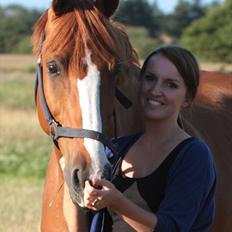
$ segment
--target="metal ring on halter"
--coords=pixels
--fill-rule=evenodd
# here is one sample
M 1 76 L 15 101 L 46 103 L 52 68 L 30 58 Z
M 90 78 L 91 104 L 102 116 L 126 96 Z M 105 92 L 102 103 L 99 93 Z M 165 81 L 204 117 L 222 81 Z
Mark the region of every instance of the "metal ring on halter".
M 97 197 L 92 203 L 93 204 L 91 205 L 95 207 L 97 204 L 99 200 Z

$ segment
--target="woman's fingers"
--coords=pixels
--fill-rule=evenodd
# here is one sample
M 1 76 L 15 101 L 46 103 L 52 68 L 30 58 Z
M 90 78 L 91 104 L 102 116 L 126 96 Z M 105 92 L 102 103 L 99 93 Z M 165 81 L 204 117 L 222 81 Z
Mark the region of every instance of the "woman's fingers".
M 111 194 L 115 191 L 111 191 L 115 189 L 113 184 L 106 180 L 102 179 L 93 178 L 91 181 L 86 181 L 85 183 L 84 198 L 85 202 L 85 206 L 88 207 L 88 208 L 96 211 L 108 206 L 111 202 L 114 199 L 111 199 L 113 195 Z M 102 186 L 100 187 L 102 188 L 98 189 L 93 186 Z
M 108 181 L 104 179 L 100 179 L 94 178 L 92 181 L 93 185 L 100 186 L 104 189 L 108 188 L 107 189 L 114 187 L 113 186 L 109 181 Z
M 85 180 L 85 190 L 84 188 L 85 193 L 86 193 L 92 196 L 96 196 L 97 192 L 97 188 L 96 190 L 92 185 L 88 179 L 86 182 Z

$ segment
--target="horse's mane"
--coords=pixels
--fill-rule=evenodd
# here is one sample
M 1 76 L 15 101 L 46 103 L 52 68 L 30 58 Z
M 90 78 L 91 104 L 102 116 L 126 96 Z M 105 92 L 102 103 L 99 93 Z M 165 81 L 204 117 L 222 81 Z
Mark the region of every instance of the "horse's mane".
M 40 51 L 39 46 L 43 31 L 46 33 L 46 30 L 53 30 L 45 35 L 47 39 L 43 45 L 42 51 L 49 57 L 49 53 L 54 55 L 59 54 L 59 59 L 61 59 L 64 64 L 69 64 L 76 72 L 85 73 L 85 62 L 83 58 L 86 56 L 86 47 L 90 50 L 91 54 L 95 54 L 94 59 L 97 59 L 99 63 L 105 62 L 110 69 L 119 64 L 121 69 L 128 69 L 132 63 L 138 64 L 138 58 L 136 53 L 130 44 L 128 37 L 124 31 L 122 25 L 106 18 L 95 6 L 92 10 L 74 9 L 71 11 L 66 13 L 61 16 L 53 17 L 52 24 L 47 27 L 47 22 L 50 22 L 48 10 L 44 13 L 35 25 L 33 34 L 34 50 L 35 55 L 39 55 Z M 65 57 L 60 57 L 60 54 L 65 54 Z

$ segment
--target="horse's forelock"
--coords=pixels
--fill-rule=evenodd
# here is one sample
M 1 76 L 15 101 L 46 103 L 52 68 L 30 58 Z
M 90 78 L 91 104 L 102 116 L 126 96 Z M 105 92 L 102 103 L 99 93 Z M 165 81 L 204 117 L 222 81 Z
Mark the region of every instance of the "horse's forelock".
M 41 40 L 43 31 L 44 31 L 46 23 L 47 23 L 48 15 L 48 11 L 45 11 L 43 15 L 39 18 L 34 26 L 33 35 L 32 33 L 33 47 L 33 53 L 38 56 L 40 51 L 39 50 L 40 43 L 42 42 Z
M 54 17 L 54 13 L 52 20 L 48 20 L 48 16 L 47 12 L 36 24 L 34 34 L 34 50 L 36 53 L 38 49 L 38 45 L 41 33 L 44 29 L 47 22 L 53 25 L 46 25 L 47 30 L 46 37 L 46 42 L 44 45 L 44 51 L 46 51 L 47 55 L 52 54 L 65 54 L 65 58 L 73 70 L 80 73 L 85 73 L 85 69 L 86 67 L 83 59 L 86 55 L 86 49 L 90 50 L 93 55 L 96 62 L 107 65 L 110 68 L 114 67 L 117 62 L 128 68 L 133 63 L 137 62 L 137 56 L 130 44 L 126 33 L 116 24 L 110 21 L 95 7 L 93 10 L 80 10 L 75 9 L 59 17 Z

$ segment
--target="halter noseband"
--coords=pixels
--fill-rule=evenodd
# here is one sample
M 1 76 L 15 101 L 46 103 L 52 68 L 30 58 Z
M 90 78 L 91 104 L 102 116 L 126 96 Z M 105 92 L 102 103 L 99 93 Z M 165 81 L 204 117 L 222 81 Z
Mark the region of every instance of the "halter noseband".
M 44 33 L 43 33 L 39 47 L 40 51 L 40 55 L 37 64 L 37 70 L 35 86 L 35 99 L 37 94 L 37 89 L 39 92 L 40 100 L 43 112 L 49 128 L 49 135 L 52 139 L 54 143 L 57 143 L 57 139 L 61 137 L 72 138 L 88 138 L 96 140 L 100 142 L 109 148 L 113 153 L 113 154 L 117 154 L 117 152 L 113 143 L 102 133 L 97 131 L 79 128 L 74 128 L 64 127 L 58 123 L 52 115 L 47 104 L 47 103 L 44 92 L 42 73 L 41 57 L 42 45 L 43 42 L 45 37 Z M 129 108 L 132 104 L 130 100 L 117 88 L 116 87 L 115 94 L 115 95 L 118 100 L 125 108 Z M 116 122 L 116 118 L 114 121 Z

